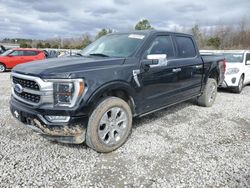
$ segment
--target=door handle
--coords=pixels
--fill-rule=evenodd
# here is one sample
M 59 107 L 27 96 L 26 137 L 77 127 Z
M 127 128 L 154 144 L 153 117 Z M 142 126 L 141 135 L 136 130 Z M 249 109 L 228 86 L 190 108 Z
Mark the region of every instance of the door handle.
M 175 68 L 177 69 L 172 69 L 172 72 L 177 73 L 175 72 L 179 72 L 183 69 L 179 68 Z
M 203 68 L 203 65 L 196 65 L 195 67 L 196 69 L 200 69 Z

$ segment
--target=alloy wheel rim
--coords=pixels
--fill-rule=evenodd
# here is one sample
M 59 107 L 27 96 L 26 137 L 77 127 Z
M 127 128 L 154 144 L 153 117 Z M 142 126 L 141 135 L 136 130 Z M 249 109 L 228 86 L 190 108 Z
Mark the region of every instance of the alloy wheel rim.
M 128 123 L 128 116 L 124 109 L 123 109 L 119 107 L 112 107 L 104 113 L 100 121 L 98 128 L 98 135 L 101 141 L 105 144 L 109 146 L 112 146 L 118 143 L 125 135 L 127 131 Z
M 3 65 L 0 65 L 0 72 L 2 72 L 6 69 L 5 68 Z
M 214 101 L 216 96 L 216 85 L 214 84 L 210 86 L 209 100 L 209 103 Z

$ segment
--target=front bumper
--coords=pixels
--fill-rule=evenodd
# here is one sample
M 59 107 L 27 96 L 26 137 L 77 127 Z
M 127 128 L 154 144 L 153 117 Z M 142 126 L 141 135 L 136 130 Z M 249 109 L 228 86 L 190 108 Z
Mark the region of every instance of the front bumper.
M 10 108 L 12 115 L 27 127 L 30 128 L 37 133 L 42 136 L 52 141 L 56 141 L 64 143 L 68 143 L 79 144 L 84 142 L 85 140 L 85 135 L 87 118 L 86 116 L 76 117 L 70 117 L 70 118 L 69 122 L 65 123 L 57 123 L 57 124 L 49 122 L 36 110 L 31 108 L 27 108 L 27 106 L 19 102 L 13 98 L 12 98 L 10 102 Z
M 241 75 L 239 74 L 240 75 L 236 74 L 232 74 L 234 75 L 225 75 L 225 78 L 223 82 L 219 87 L 224 88 L 233 88 L 238 86 Z

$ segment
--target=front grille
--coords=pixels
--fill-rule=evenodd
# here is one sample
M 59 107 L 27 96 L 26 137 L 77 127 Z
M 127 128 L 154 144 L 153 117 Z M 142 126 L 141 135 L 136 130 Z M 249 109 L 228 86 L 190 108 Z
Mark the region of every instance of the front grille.
M 40 96 L 38 95 L 33 94 L 24 92 L 20 93 L 18 93 L 15 91 L 14 91 L 16 95 L 25 100 L 29 102 L 35 103 L 39 103 L 40 101 Z
M 23 78 L 24 77 L 20 77 L 13 75 L 12 77 L 12 81 L 14 86 L 13 87 L 13 92 L 17 99 L 29 104 L 37 104 L 40 102 L 41 98 L 41 97 L 39 94 L 40 88 L 38 84 L 35 80 L 32 80 L 33 78 L 29 80 L 29 78 L 28 76 Z M 18 84 L 22 86 L 23 90 L 22 90 L 20 94 L 20 92 L 15 90 L 15 85 Z
M 39 85 L 34 81 L 29 80 L 25 79 L 23 79 L 16 77 L 13 76 L 13 83 L 15 84 L 19 84 L 24 88 L 26 88 L 34 90 L 39 90 Z

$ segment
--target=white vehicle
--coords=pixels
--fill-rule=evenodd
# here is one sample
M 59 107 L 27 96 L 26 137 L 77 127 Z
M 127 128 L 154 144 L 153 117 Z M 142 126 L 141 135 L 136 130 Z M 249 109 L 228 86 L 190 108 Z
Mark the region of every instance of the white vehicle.
M 223 84 L 219 87 L 225 88 L 229 88 L 233 90 L 233 91 L 240 94 L 244 86 L 250 83 L 250 51 L 244 50 L 200 50 L 201 54 L 210 54 L 223 55 L 225 58 L 227 63 L 226 65 L 226 69 L 225 78 Z

